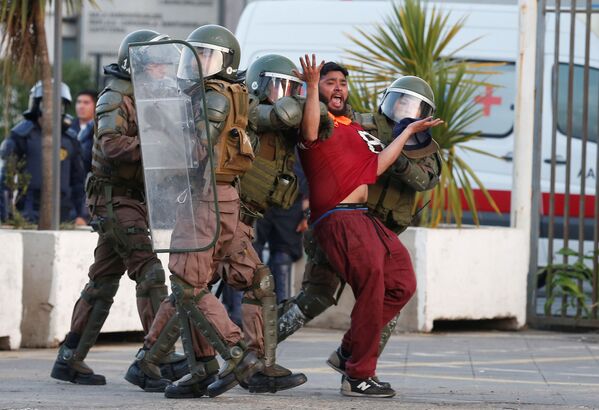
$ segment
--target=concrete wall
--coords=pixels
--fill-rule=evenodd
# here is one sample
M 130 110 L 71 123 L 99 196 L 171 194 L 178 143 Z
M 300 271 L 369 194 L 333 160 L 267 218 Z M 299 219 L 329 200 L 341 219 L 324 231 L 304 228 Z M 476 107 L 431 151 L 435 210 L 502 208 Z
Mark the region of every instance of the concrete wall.
M 24 283 L 23 300 L 22 347 L 50 347 L 58 344 L 69 330 L 73 307 L 88 279 L 88 269 L 93 261 L 93 253 L 97 239 L 97 234 L 87 231 L 67 231 L 53 232 L 23 231 L 24 257 L 23 275 Z M 142 328 L 137 312 L 135 293 L 135 282 L 124 275 L 122 279 L 110 314 L 103 327 L 102 332 L 140 331 Z M 168 258 L 163 253 L 160 258 Z
M 410 228 L 399 237 L 409 250 L 417 277 L 418 285 L 416 294 L 403 309 L 398 326 L 399 330 L 431 332 L 434 320 L 458 320 L 511 319 L 514 327 L 524 326 L 526 319 L 526 283 L 528 262 L 520 250 L 526 245 L 527 237 L 523 230 L 497 227 L 459 229 L 453 228 L 430 229 L 426 228 Z M 311 322 L 311 326 L 347 329 L 350 323 L 349 315 L 355 301 L 350 288 L 346 286 L 338 306 L 333 307 Z
M 21 330 L 20 328 L 22 315 L 23 261 L 23 251 L 21 235 L 16 232 L 5 230 L 0 230 L 0 345 L 0 349 L 15 349 L 19 348 L 21 341 Z
M 525 246 L 527 237 L 522 230 L 512 228 L 442 229 L 410 228 L 400 238 L 411 254 L 418 281 L 417 293 L 403 311 L 399 323 L 400 330 L 431 331 L 435 320 L 480 319 L 512 319 L 515 327 L 525 325 L 527 263 L 519 249 Z M 98 236 L 90 231 L 71 231 L 49 232 L 0 230 L 0 279 L 4 285 L 0 289 L 2 308 L 0 315 L 0 341 L 9 342 L 10 348 L 23 347 L 55 347 L 69 330 L 73 307 L 87 281 L 88 268 L 93 261 L 93 252 Z M 109 316 L 102 332 L 142 331 L 137 312 L 135 294 L 135 283 L 124 275 Z M 354 303 L 353 292 L 347 285 L 338 304 L 311 322 L 312 326 L 346 329 L 350 324 L 349 315 Z M 295 288 L 299 289 L 303 272 L 303 262 L 295 266 Z M 163 264 L 167 266 L 168 254 L 160 254 Z

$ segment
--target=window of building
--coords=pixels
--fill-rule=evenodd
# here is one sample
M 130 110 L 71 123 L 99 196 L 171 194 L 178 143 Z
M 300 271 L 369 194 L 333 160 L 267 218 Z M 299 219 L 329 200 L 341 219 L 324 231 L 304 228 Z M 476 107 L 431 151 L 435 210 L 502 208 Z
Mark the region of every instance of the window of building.
M 580 65 L 574 65 L 573 70 L 572 116 L 572 138 L 582 139 L 584 128 L 583 120 L 585 103 L 584 98 L 584 67 Z M 568 136 L 568 113 L 569 91 L 569 63 L 560 63 L 558 67 L 557 102 L 557 127 L 560 133 Z M 591 67 L 589 71 L 588 104 L 588 121 L 587 128 L 589 141 L 597 142 L 599 131 L 599 69 Z

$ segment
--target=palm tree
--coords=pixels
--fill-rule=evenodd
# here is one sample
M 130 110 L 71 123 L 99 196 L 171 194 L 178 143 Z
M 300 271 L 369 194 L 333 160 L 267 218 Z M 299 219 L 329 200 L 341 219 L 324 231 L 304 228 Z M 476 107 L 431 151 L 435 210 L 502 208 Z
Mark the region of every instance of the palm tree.
M 476 183 L 496 212 L 500 212 L 490 195 L 473 171 L 459 155 L 456 149 L 475 150 L 462 144 L 477 137 L 480 133 L 464 131 L 481 115 L 481 109 L 472 100 L 479 86 L 487 83 L 480 80 L 482 74 L 495 74 L 488 69 L 496 64 L 465 62 L 455 57 L 456 53 L 470 43 L 465 44 L 450 52 L 448 46 L 465 24 L 465 16 L 450 26 L 448 13 L 443 13 L 435 8 L 429 9 L 419 0 L 406 0 L 401 3 L 394 3 L 392 13 L 388 16 L 369 33 L 359 29 L 360 37 L 349 36 L 358 47 L 354 50 L 348 50 L 351 70 L 357 74 L 350 85 L 354 98 L 349 104 L 371 110 L 376 107 L 376 95 L 401 75 L 412 75 L 420 77 L 430 84 L 435 94 L 437 106 L 436 115 L 445 121 L 444 125 L 433 129 L 433 136 L 441 148 L 442 168 L 440 182 L 435 189 L 420 196 L 419 203 L 431 203 L 421 214 L 421 223 L 431 226 L 454 221 L 460 227 L 462 219 L 462 195 L 470 209 L 475 223 L 479 222 L 472 186 Z M 477 153 L 488 154 L 477 149 Z
M 2 34 L 0 40 L 0 49 L 5 49 L 5 57 L 2 63 L 1 77 L 5 92 L 5 102 L 9 98 L 11 90 L 11 82 L 16 71 L 23 80 L 30 82 L 41 77 L 43 86 L 44 104 L 45 115 L 42 116 L 42 183 L 40 217 L 38 228 L 42 230 L 51 228 L 51 195 L 53 171 L 52 164 L 52 115 L 53 109 L 52 86 L 52 69 L 50 64 L 45 27 L 46 6 L 52 1 L 40 0 L 3 0 L 0 12 L 0 24 L 2 28 Z M 81 8 L 83 0 L 65 0 L 68 11 L 77 10 Z M 95 5 L 95 0 L 89 0 L 90 4 Z

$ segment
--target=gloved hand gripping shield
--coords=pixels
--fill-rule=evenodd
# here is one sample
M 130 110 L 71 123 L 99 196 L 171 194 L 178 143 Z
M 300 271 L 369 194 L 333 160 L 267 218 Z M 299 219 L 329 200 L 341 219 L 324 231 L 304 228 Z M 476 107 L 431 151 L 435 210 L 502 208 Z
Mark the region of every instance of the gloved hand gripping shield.
M 214 169 L 214 157 L 213 142 L 207 136 L 208 123 L 201 65 L 193 46 L 183 41 L 169 40 L 131 44 L 129 50 L 130 66 L 136 106 L 138 130 L 141 148 L 149 222 L 154 252 L 185 252 L 205 250 L 214 245 L 219 226 Z M 194 75 L 184 79 L 177 78 L 180 64 L 190 64 L 189 56 L 193 57 Z M 188 58 L 184 61 L 180 58 L 183 54 Z

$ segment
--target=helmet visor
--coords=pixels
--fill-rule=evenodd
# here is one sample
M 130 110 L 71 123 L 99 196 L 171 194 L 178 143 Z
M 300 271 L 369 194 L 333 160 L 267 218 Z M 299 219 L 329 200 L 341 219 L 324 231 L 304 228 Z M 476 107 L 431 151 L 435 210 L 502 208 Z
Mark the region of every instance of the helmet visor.
M 266 98 L 272 103 L 283 97 L 301 95 L 303 84 L 299 78 L 282 74 L 265 72 L 262 82 L 262 86 L 265 91 Z
M 227 67 L 232 66 L 233 56 L 226 48 L 214 48 L 207 46 L 198 46 L 194 44 L 202 68 L 203 77 L 210 77 L 220 72 Z M 193 80 L 199 80 L 199 76 L 196 59 L 193 53 L 190 49 L 184 49 L 182 54 L 177 76 L 182 79 Z
M 425 98 L 414 93 L 410 93 L 405 90 L 393 89 L 389 89 L 385 95 L 384 99 L 381 105 L 381 111 L 390 119 L 396 122 L 398 122 L 405 118 L 420 119 L 428 117 L 434 114 L 435 108 L 432 102 Z
M 153 79 L 160 80 L 167 78 L 174 78 L 176 69 L 179 62 L 181 53 L 178 47 L 174 44 L 165 44 L 163 45 L 154 45 L 141 48 L 139 53 L 140 58 L 143 62 L 143 66 L 148 76 Z

